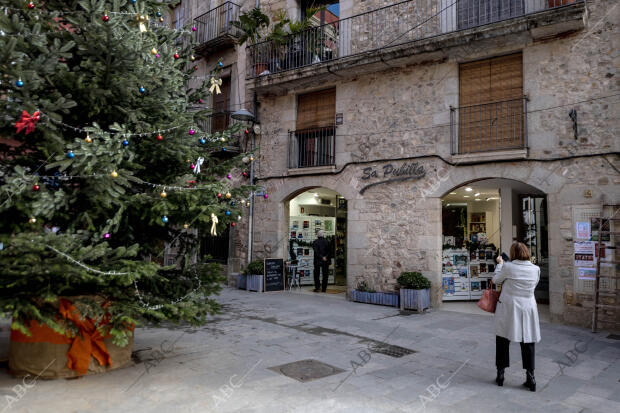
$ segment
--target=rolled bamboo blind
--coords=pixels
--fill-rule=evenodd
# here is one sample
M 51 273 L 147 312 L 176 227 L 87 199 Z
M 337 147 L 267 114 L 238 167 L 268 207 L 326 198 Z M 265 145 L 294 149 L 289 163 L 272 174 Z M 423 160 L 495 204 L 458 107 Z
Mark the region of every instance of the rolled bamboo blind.
M 329 89 L 300 95 L 298 97 L 297 119 L 296 128 L 298 130 L 310 129 L 331 126 L 335 124 L 336 88 Z

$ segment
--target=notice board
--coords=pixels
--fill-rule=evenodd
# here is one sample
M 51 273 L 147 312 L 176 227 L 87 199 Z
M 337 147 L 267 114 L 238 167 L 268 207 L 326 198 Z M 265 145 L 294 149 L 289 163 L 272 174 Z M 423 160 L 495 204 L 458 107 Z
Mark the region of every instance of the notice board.
M 284 259 L 280 258 L 268 258 L 264 260 L 265 281 L 264 283 L 266 292 L 273 291 L 283 291 L 285 288 L 284 279 Z

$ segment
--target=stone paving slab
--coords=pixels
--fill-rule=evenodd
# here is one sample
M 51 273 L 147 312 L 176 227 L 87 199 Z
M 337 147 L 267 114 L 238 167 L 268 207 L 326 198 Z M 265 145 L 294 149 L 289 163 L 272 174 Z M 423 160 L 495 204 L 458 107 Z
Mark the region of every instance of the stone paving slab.
M 187 326 L 137 328 L 134 349 L 137 362 L 133 366 L 101 375 L 83 377 L 78 380 L 39 381 L 8 409 L 5 395 L 14 395 L 13 387 L 21 382 L 0 369 L 0 411 L 5 412 L 216 412 L 267 412 L 271 413 L 334 412 L 384 412 L 389 413 L 448 412 L 616 412 L 620 411 L 620 342 L 607 337 L 608 333 L 591 334 L 587 329 L 545 323 L 541 325 L 543 341 L 537 345 L 536 374 L 539 392 L 529 392 L 520 385 L 524 379 L 518 343 L 511 344 L 511 366 L 506 372 L 506 383 L 501 389 L 495 385 L 493 316 L 442 311 L 404 315 L 394 308 L 348 302 L 334 297 L 285 293 L 260 294 L 226 288 L 218 299 L 224 306 L 224 313 L 210 318 L 207 325 L 195 328 Z M 305 359 L 315 359 L 346 371 L 302 384 L 268 368 Z M 383 342 L 413 350 L 413 354 L 397 358 L 371 351 L 374 345 Z M 145 363 L 166 340 L 177 343 L 164 359 L 147 369 Z M 8 321 L 0 323 L 0 357 L 8 353 Z

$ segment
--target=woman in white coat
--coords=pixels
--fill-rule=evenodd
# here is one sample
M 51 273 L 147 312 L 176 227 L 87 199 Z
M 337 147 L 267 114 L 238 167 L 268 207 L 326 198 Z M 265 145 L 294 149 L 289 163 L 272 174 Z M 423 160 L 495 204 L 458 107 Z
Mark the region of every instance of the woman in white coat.
M 515 242 L 510 249 L 510 262 L 504 263 L 500 255 L 497 259 L 498 264 L 492 281 L 497 285 L 502 285 L 501 292 L 495 314 L 497 384 L 503 387 L 504 375 L 504 369 L 509 366 L 509 341 L 520 342 L 523 367 L 526 371 L 526 381 L 523 385 L 533 391 L 537 390 L 534 375 L 535 343 L 540 341 L 540 333 L 537 306 L 534 295 L 534 291 L 540 279 L 540 268 L 530 262 L 530 251 L 523 243 Z

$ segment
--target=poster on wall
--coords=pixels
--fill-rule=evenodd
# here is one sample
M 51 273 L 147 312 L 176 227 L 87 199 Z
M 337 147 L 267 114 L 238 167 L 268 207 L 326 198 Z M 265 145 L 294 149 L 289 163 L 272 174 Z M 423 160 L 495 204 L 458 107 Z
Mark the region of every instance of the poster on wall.
M 596 272 L 596 268 L 578 268 L 578 278 L 582 280 L 595 280 Z
M 584 241 L 582 242 L 574 242 L 574 265 L 577 267 L 592 267 L 595 263 L 594 256 L 595 258 L 595 243 L 591 241 Z
M 576 239 L 585 240 L 589 240 L 591 236 L 591 231 L 590 222 L 576 222 Z
M 450 277 L 443 277 L 443 286 L 444 294 L 454 294 L 455 292 L 455 287 L 454 278 Z

